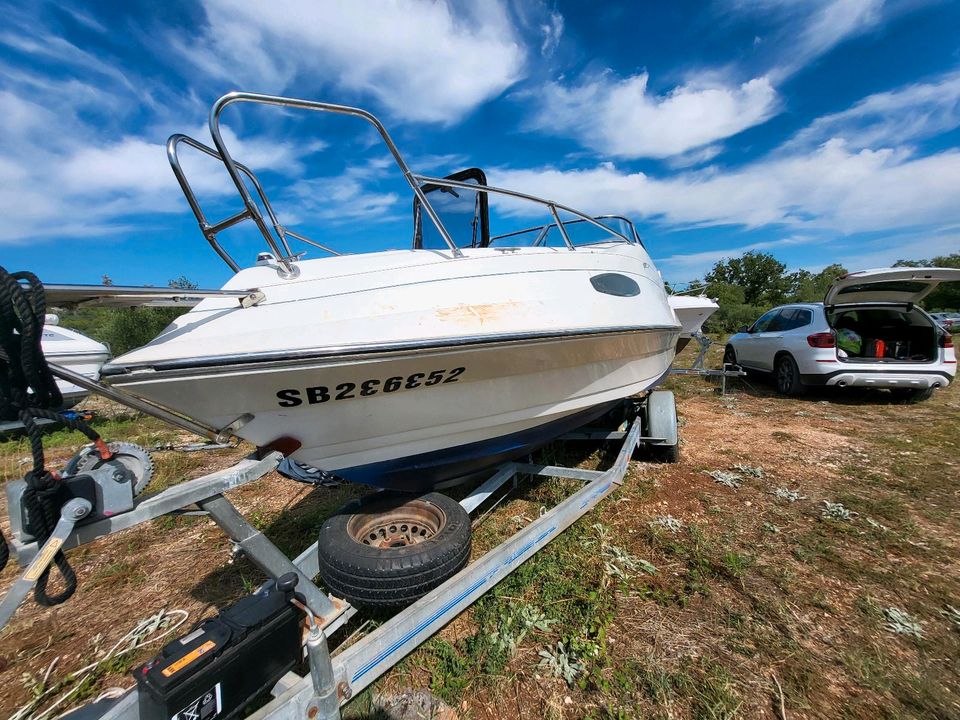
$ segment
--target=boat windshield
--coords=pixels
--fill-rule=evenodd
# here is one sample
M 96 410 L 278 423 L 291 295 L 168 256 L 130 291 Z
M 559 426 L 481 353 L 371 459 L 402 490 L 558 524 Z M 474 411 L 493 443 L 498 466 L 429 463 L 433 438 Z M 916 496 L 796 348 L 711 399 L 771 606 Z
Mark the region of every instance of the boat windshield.
M 489 193 L 471 189 L 463 185 L 487 186 L 485 173 L 480 168 L 470 168 L 444 177 L 462 184 L 456 188 L 434 183 L 427 183 L 422 186 L 424 194 L 454 241 L 459 248 L 496 247 L 573 247 L 612 242 L 632 242 L 641 244 L 632 222 L 622 216 L 602 216 L 590 219 L 576 218 L 560 221 L 552 220 L 541 225 L 503 232 L 491 237 L 490 226 Z M 414 197 L 414 249 L 447 249 L 447 244 L 435 225 L 424 218 L 421 201 Z M 497 220 L 497 226 L 510 225 L 511 211 L 520 205 L 506 197 L 507 203 Z
M 429 196 L 430 204 L 440 217 L 445 227 L 459 247 L 486 247 L 489 243 L 489 215 L 487 194 L 462 187 L 446 187 L 429 183 L 422 186 L 424 194 Z M 435 225 L 428 219 L 424 223 L 421 201 L 414 197 L 414 249 L 430 249 L 445 250 L 448 246 Z M 446 178 L 474 185 L 486 185 L 486 176 L 480 168 L 470 168 L 450 175 Z
M 577 219 L 562 221 L 563 227 L 571 243 L 575 246 L 583 246 L 602 243 L 617 242 L 628 242 L 642 244 L 631 221 L 621 216 L 598 216 L 592 219 L 622 236 L 620 238 L 583 219 Z M 555 222 L 501 234 L 491 237 L 489 245 L 497 247 L 563 247 L 566 243 Z

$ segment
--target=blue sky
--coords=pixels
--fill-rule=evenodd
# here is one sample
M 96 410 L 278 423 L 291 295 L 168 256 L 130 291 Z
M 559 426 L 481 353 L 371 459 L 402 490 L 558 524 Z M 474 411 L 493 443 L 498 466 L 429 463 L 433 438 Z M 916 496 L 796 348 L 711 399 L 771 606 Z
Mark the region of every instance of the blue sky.
M 222 284 L 231 274 L 203 240 L 166 162 L 163 143 L 172 132 L 185 132 L 207 143 L 206 114 L 215 98 L 233 88 L 362 106 L 380 116 L 415 171 L 442 175 L 473 164 L 485 168 L 490 183 L 549 197 L 590 213 L 622 213 L 634 219 L 666 279 L 679 283 L 702 275 L 716 260 L 752 249 L 769 251 L 793 268 L 817 269 L 835 261 L 857 270 L 960 250 L 960 3 L 917 0 L 741 0 L 673 2 L 356 2 L 221 0 L 170 2 L 7 3 L 0 35 L 0 262 L 9 269 L 31 269 L 47 282 L 97 282 L 106 273 L 118 284 L 162 284 L 182 274 L 206 287 Z M 285 223 L 339 249 L 359 251 L 410 246 L 410 196 L 370 129 L 356 120 L 248 108 L 230 109 L 224 117 L 230 150 L 260 175 Z M 238 208 L 221 168 L 190 156 L 184 163 L 211 218 L 226 216 Z M 251 263 L 260 245 L 240 229 L 223 239 L 243 265 Z M 502 230 L 544 220 L 507 206 L 498 213 Z

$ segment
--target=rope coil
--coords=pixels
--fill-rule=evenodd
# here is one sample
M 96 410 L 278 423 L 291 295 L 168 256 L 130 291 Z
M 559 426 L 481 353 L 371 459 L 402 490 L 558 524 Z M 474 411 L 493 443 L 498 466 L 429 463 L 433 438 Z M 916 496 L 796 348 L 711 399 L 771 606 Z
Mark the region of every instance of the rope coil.
M 11 273 L 0 266 L 0 420 L 20 420 L 30 441 L 33 467 L 24 477 L 27 487 L 22 497 L 38 547 L 48 540 L 60 518 L 60 509 L 66 499 L 59 476 L 45 468 L 41 429 L 35 421 L 42 418 L 56 421 L 87 436 L 108 459 L 109 455 L 98 434 L 81 419 L 66 419 L 53 409 L 62 406 L 63 398 L 44 356 L 41 345 L 46 306 L 43 286 L 34 274 L 26 271 Z M 46 591 L 50 573 L 49 566 L 38 579 L 33 596 L 39 604 L 48 606 L 62 603 L 72 596 L 77 586 L 77 579 L 63 552 L 59 551 L 53 560 L 66 585 L 61 592 L 51 596 Z M 9 560 L 9 550 L 5 538 L 0 534 L 0 571 Z

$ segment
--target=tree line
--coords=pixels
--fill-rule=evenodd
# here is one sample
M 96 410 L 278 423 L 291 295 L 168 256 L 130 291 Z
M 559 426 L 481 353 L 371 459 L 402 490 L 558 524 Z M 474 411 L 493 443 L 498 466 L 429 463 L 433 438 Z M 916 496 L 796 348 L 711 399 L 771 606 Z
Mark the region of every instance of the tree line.
M 737 257 L 718 261 L 702 280 L 693 281 L 689 287 L 703 289 L 706 295 L 717 300 L 720 308 L 706 323 L 706 330 L 712 332 L 733 332 L 740 326 L 751 323 L 770 308 L 787 302 L 821 302 L 827 290 L 836 279 L 849 271 L 840 264 L 831 264 L 816 274 L 803 269 L 789 272 L 784 264 L 768 253 L 752 251 Z M 922 301 L 922 305 L 929 311 L 960 310 L 960 283 L 944 283 Z M 943 267 L 960 268 L 960 252 L 948 255 L 919 260 L 899 260 L 894 267 Z
M 94 306 L 62 311 L 58 311 L 60 324 L 109 345 L 114 356 L 118 356 L 131 350 L 146 344 L 162 332 L 176 317 L 186 312 L 189 308 L 173 307 L 147 307 L 125 308 L 98 307 Z M 177 289 L 195 289 L 199 286 L 182 276 L 169 281 L 168 286 Z M 102 284 L 107 286 L 114 285 L 109 276 L 103 275 Z

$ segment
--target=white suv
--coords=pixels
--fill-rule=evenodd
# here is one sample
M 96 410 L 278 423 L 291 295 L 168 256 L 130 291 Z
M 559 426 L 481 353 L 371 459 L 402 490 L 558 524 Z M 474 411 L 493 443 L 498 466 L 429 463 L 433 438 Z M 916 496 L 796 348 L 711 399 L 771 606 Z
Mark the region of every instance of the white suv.
M 807 386 L 866 387 L 889 389 L 906 400 L 918 401 L 930 397 L 935 389 L 949 384 L 956 375 L 957 362 L 951 335 L 916 304 L 942 281 L 960 281 L 960 269 L 928 268 L 892 268 L 851 273 L 842 277 L 828 290 L 823 303 L 802 303 L 780 306 L 764 314 L 749 328 L 745 326 L 727 342 L 723 361 L 749 369 L 774 373 L 778 390 L 785 395 L 802 395 Z

